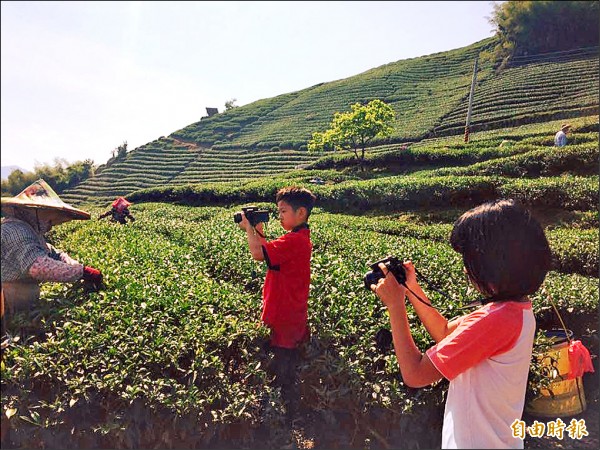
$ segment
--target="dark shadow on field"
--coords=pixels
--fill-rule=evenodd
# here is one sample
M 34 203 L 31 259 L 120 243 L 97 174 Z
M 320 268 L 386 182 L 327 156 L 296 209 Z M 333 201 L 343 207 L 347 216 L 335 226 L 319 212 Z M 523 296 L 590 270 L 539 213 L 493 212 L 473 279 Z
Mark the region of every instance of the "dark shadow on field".
M 296 448 L 351 449 L 380 449 L 395 448 L 410 449 L 439 447 L 441 442 L 441 424 L 443 413 L 443 406 L 438 400 L 442 399 L 442 385 L 433 390 L 423 390 L 407 388 L 407 396 L 415 403 L 411 413 L 398 413 L 403 405 L 395 405 L 391 408 L 386 408 L 376 401 L 367 405 L 365 396 L 369 395 L 354 371 L 349 369 L 348 364 L 340 355 L 339 345 L 344 346 L 351 344 L 358 337 L 348 336 L 347 342 L 335 344 L 324 338 L 313 338 L 303 349 L 303 363 L 301 367 L 300 377 L 302 397 L 302 415 L 301 426 L 293 429 Z M 392 351 L 391 346 L 384 349 L 374 346 L 369 352 L 371 363 L 363 370 L 373 373 L 383 369 L 384 361 L 380 357 L 383 353 Z M 393 377 L 400 377 L 398 372 Z
M 388 209 L 372 209 L 368 211 L 357 209 L 352 209 L 345 211 L 339 211 L 327 210 L 326 212 L 334 213 L 365 218 L 393 220 L 411 225 L 451 225 L 464 213 L 471 207 L 438 207 L 432 208 L 428 207 L 418 208 L 395 208 L 391 204 Z M 572 227 L 582 229 L 599 228 L 598 214 L 590 214 L 580 211 L 570 211 L 560 208 L 550 208 L 528 207 L 534 217 L 545 227 L 551 226 L 558 227 Z
M 64 318 L 64 313 L 69 307 L 83 302 L 87 300 L 91 291 L 84 285 L 82 281 L 78 281 L 64 286 L 60 292 L 42 296 L 32 303 L 30 309 L 26 310 L 20 310 L 11 315 L 7 313 L 5 317 L 4 328 L 7 337 L 18 340 L 21 343 L 45 342 L 46 338 L 46 332 L 50 330 L 55 323 L 61 323 Z
M 55 426 L 37 426 L 18 417 L 27 414 L 27 404 L 36 404 L 40 401 L 50 402 L 66 391 L 56 380 L 39 378 L 25 386 L 3 386 L 3 396 L 21 395 L 23 388 L 29 391 L 28 397 L 20 406 L 19 412 L 9 420 L 3 418 L 3 427 L 10 428 L 1 448 L 87 448 L 190 448 L 223 449 L 237 448 L 256 449 L 284 448 L 329 449 L 397 448 L 410 449 L 439 447 L 441 431 L 442 409 L 440 403 L 427 403 L 427 396 L 420 397 L 417 389 L 407 392 L 416 404 L 412 414 L 400 414 L 384 407 L 366 407 L 361 396 L 361 387 L 334 345 L 329 341 L 314 337 L 303 349 L 299 375 L 301 398 L 299 411 L 291 420 L 286 416 L 279 389 L 266 389 L 272 381 L 268 376 L 264 384 L 252 381 L 263 398 L 252 409 L 250 418 L 223 423 L 213 419 L 210 409 L 198 410 L 182 415 L 177 415 L 163 405 L 149 405 L 142 397 L 128 402 L 112 391 L 91 391 L 66 411 L 56 414 L 41 411 L 41 424 L 46 420 L 59 420 Z M 246 343 L 251 352 L 249 364 L 261 363 L 268 374 L 270 356 L 263 338 Z M 243 378 L 244 370 L 235 354 L 223 355 L 227 376 L 230 380 Z

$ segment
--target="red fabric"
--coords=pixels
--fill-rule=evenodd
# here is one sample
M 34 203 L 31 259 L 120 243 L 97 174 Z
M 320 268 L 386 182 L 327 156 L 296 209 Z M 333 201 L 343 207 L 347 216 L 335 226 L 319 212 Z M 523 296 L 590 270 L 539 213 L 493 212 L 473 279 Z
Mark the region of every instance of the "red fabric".
M 119 212 L 121 212 L 126 208 L 132 204 L 124 198 L 120 197 L 113 201 L 112 206 L 114 208 Z
M 568 349 L 569 365 L 569 371 L 567 379 L 573 379 L 582 376 L 586 372 L 594 372 L 594 370 L 589 351 L 579 340 L 571 341 Z
M 307 315 L 310 278 L 310 261 L 312 249 L 309 229 L 306 228 L 290 232 L 273 241 L 266 243 L 263 248 L 269 268 L 265 280 L 263 291 L 263 307 L 261 319 L 271 330 L 271 345 L 277 347 L 294 348 L 309 338 L 309 330 L 307 324 Z
M 87 281 L 92 281 L 90 282 L 98 283 L 102 282 L 102 275 L 100 271 L 96 269 L 89 266 L 85 266 L 83 272 L 83 279 Z
M 102 273 L 98 270 L 92 267 L 88 266 L 84 266 L 83 274 L 82 278 L 86 288 L 93 291 L 98 291 L 104 289 L 103 278 Z
M 489 304 L 465 316 L 455 330 L 426 352 L 431 361 L 444 377 L 450 380 L 484 360 L 491 357 L 508 351 L 515 345 L 522 331 L 523 317 L 523 310 L 532 308 L 530 302 L 500 302 Z

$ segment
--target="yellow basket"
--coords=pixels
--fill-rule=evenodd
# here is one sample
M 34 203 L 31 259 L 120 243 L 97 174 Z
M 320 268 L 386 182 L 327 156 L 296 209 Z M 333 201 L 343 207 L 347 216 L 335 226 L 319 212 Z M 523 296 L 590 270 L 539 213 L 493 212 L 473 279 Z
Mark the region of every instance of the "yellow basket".
M 529 402 L 525 408 L 526 412 L 533 415 L 545 417 L 562 417 L 576 415 L 586 410 L 586 403 L 582 377 L 578 377 L 574 379 L 566 379 L 570 369 L 568 354 L 569 343 L 564 330 L 553 330 L 546 333 L 547 337 L 557 342 L 549 351 L 542 356 L 542 364 L 549 367 L 548 372 L 553 380 L 550 384 L 548 389 L 540 389 L 540 395 Z M 569 338 L 573 335 L 569 329 Z

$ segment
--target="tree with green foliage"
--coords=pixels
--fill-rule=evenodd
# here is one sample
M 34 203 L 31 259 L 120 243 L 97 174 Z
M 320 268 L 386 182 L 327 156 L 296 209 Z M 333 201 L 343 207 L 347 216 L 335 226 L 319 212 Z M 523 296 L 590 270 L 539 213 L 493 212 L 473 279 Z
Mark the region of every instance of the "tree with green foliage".
M 596 1 L 518 1 L 510 0 L 501 3 L 493 2 L 494 8 L 492 16 L 489 20 L 496 29 L 497 44 L 492 53 L 495 61 L 506 60 L 512 56 L 520 56 L 567 50 L 584 47 L 599 46 L 599 30 L 600 2 Z
M 44 179 L 58 194 L 62 193 L 65 189 L 71 188 L 95 174 L 96 167 L 92 159 L 88 159 L 70 164 L 64 159 L 60 158 L 56 158 L 53 165 L 49 164 L 36 164 L 33 171 L 25 173 L 20 170 L 16 170 L 11 173 L 6 180 L 2 180 L 1 185 L 2 196 L 15 196 L 32 183 L 39 179 Z
M 227 111 L 234 108 L 235 108 L 239 106 L 234 103 L 238 100 L 235 98 L 233 98 L 225 102 L 225 110 Z
M 25 173 L 18 168 L 10 173 L 6 180 L 2 180 L 1 183 L 2 189 L 1 187 L 2 196 L 12 196 L 16 195 L 20 192 L 26 187 L 38 179 L 36 173 L 30 172 Z
M 379 99 L 375 99 L 364 105 L 358 103 L 352 104 L 350 112 L 336 112 L 330 126 L 326 131 L 313 133 L 312 138 L 308 145 L 308 151 L 331 150 L 353 150 L 356 158 L 363 164 L 367 145 L 375 138 L 383 138 L 391 135 L 396 114 L 393 108 Z M 359 148 L 361 152 L 360 157 L 358 152 Z
M 123 141 L 123 143 L 114 149 L 113 149 L 112 153 L 112 157 L 116 159 L 122 159 L 126 156 L 127 152 L 127 141 Z
M 67 178 L 69 187 L 74 186 L 91 177 L 94 176 L 96 166 L 92 159 L 87 159 L 83 161 L 78 161 L 66 167 L 66 178 Z

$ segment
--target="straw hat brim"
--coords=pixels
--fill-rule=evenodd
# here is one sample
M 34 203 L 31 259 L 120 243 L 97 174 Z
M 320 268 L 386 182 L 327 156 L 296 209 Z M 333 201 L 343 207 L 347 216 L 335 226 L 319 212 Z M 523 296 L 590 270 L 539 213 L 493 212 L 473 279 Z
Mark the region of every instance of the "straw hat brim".
M 90 213 L 75 208 L 67 204 L 61 205 L 45 205 L 26 201 L 16 198 L 1 198 L 1 205 L 2 209 L 7 207 L 24 208 L 36 210 L 40 213 L 51 213 L 55 214 L 59 217 L 64 218 L 63 222 L 70 220 L 89 220 L 91 217 Z
M 32 184 L 15 197 L 1 197 L 1 206 L 4 211 L 7 207 L 18 208 L 33 209 L 39 214 L 52 214 L 54 224 L 62 223 L 71 220 L 87 220 L 91 218 L 90 214 L 82 210 L 76 208 L 62 201 L 50 186 L 44 180 L 40 179 Z

